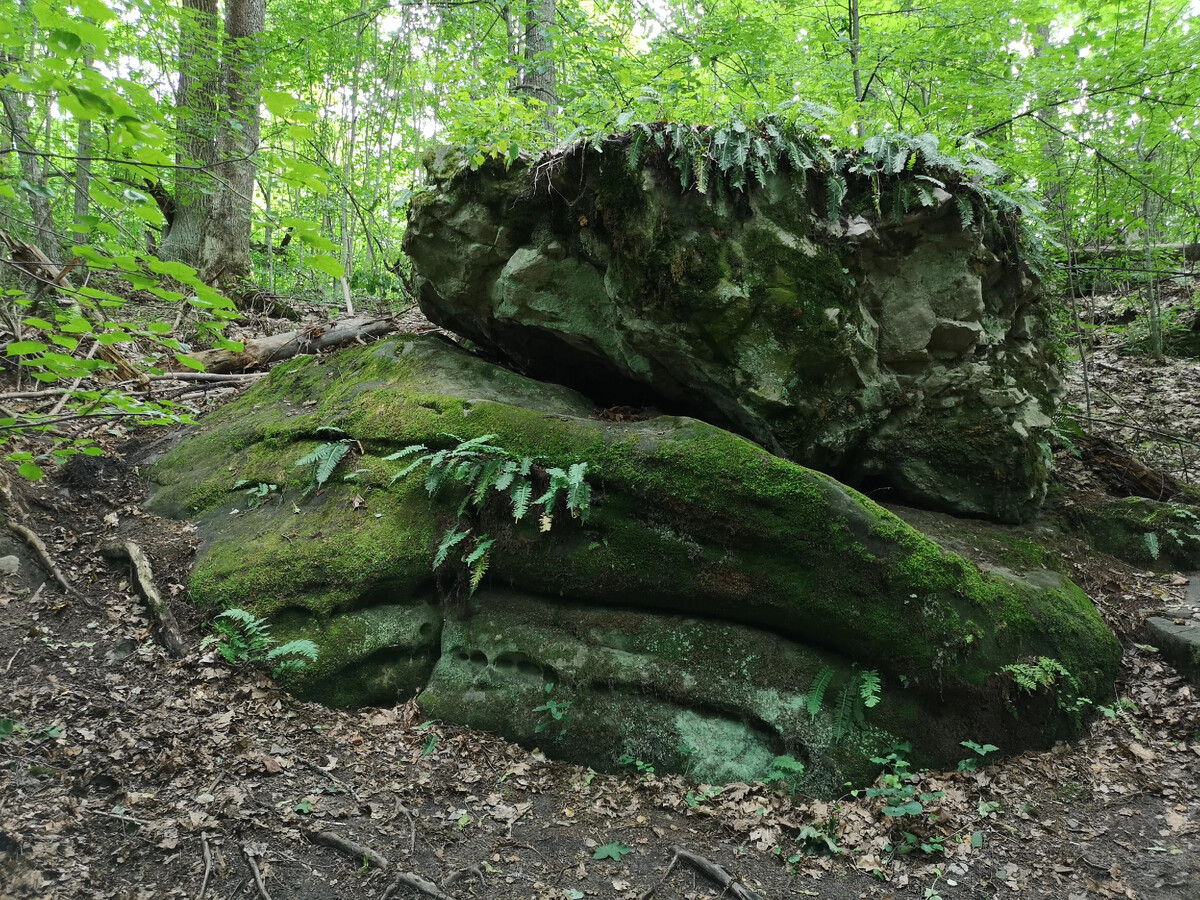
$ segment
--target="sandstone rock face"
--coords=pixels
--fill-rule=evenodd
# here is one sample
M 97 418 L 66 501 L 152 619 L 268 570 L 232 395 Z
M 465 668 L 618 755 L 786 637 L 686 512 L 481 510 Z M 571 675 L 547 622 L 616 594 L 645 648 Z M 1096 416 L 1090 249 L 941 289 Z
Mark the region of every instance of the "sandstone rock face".
M 853 188 L 842 219 L 823 219 L 819 179 L 777 172 L 763 185 L 719 198 L 681 191 L 678 173 L 649 164 L 632 171 L 623 153 L 580 149 L 551 164 L 465 168 L 448 151 L 428 161 L 432 188 L 413 203 L 406 240 L 422 309 L 431 320 L 469 338 L 538 378 L 570 386 L 605 404 L 651 404 L 741 433 L 774 452 L 890 499 L 1007 521 L 1020 521 L 1035 513 L 1044 495 L 1049 459 L 1040 445 L 1061 390 L 1046 336 L 1035 284 L 1017 257 L 1015 230 L 996 224 L 963 228 L 952 194 L 934 189 L 933 204 L 897 217 L 876 215 L 870 194 Z M 884 197 L 911 173 L 882 182 Z
M 913 741 L 915 763 L 952 765 L 963 755 L 960 740 L 989 741 L 1012 753 L 1076 732 L 1080 722 L 1050 692 L 1031 696 L 1016 689 L 1003 667 L 1051 656 L 1072 673 L 1078 694 L 1102 701 L 1111 696 L 1121 650 L 1085 595 L 1060 575 L 982 572 L 830 477 L 773 456 L 740 436 L 694 419 L 670 416 L 622 423 L 603 420 L 583 395 L 517 375 L 434 337 L 408 338 L 281 365 L 154 466 L 153 510 L 198 520 L 203 541 L 190 581 L 195 600 L 269 616 L 276 639 L 310 638 L 321 648 L 318 663 L 287 682 L 299 694 L 335 705 L 390 704 L 413 696 L 433 715 L 537 745 L 556 756 L 612 771 L 622 754 L 711 782 L 761 779 L 778 755 L 804 763 L 804 788 L 830 795 L 874 778 L 872 760 L 899 738 Z M 581 522 L 561 513 L 549 534 L 527 521 L 516 526 L 504 505 L 486 506 L 470 526 L 495 538 L 490 572 L 471 599 L 443 600 L 460 564 L 432 572 L 432 556 L 463 497 L 453 489 L 429 498 L 422 474 L 392 480 L 406 462 L 383 458 L 415 442 L 441 449 L 480 436 L 547 467 L 587 461 L 594 490 L 590 517 Z M 309 475 L 296 461 L 330 438 L 350 440 L 353 450 L 321 491 L 303 495 Z M 268 502 L 249 508 L 244 483 L 281 486 Z M 883 683 L 878 705 L 862 703 L 862 677 L 876 671 Z

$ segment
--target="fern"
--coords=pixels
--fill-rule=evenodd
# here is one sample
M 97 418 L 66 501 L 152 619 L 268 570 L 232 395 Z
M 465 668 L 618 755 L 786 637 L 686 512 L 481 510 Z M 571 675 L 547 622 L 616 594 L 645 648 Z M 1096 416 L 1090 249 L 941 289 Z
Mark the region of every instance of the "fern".
M 1158 560 L 1160 551 L 1160 545 L 1158 535 L 1152 532 L 1148 532 L 1143 535 L 1143 540 L 1147 550 L 1153 560 Z
M 839 692 L 837 704 L 834 714 L 833 729 L 833 736 L 835 741 L 840 740 L 853 731 L 853 715 L 856 702 L 852 684 L 846 684 Z
M 471 532 L 466 529 L 451 528 L 445 532 L 435 554 L 433 565 L 435 570 L 441 567 L 451 550 L 465 539 Z
M 878 705 L 880 701 L 881 679 L 877 670 L 867 670 L 861 673 L 859 682 L 861 698 L 865 707 L 869 709 Z
M 553 510 L 560 496 L 564 496 L 567 508 L 573 517 L 585 521 L 591 504 L 591 489 L 586 479 L 588 467 L 586 462 L 576 462 L 565 470 L 560 468 L 540 469 L 532 457 L 515 455 L 493 443 L 496 434 L 485 434 L 466 440 L 447 432 L 446 436 L 457 442 L 454 447 L 431 452 L 423 445 L 411 445 L 383 458 L 391 462 L 416 456 L 391 482 L 407 477 L 423 466 L 429 467 L 423 483 L 428 494 L 433 498 L 449 483 L 461 486 L 462 494 L 455 515 L 457 521 L 442 536 L 433 558 L 433 570 L 438 570 L 446 563 L 455 547 L 463 543 L 472 532 L 471 513 L 481 513 L 494 492 L 504 498 L 510 506 L 514 521 L 520 522 L 534 506 L 541 506 L 540 529 L 547 532 L 553 524 Z M 490 552 L 495 542 L 488 534 L 476 538 L 471 550 L 460 558 L 466 570 L 470 596 L 480 584 L 490 564 Z M 532 499 L 535 478 L 548 477 L 548 487 L 536 500 Z
M 965 230 L 971 227 L 974 221 L 974 212 L 973 205 L 969 198 L 960 194 L 956 194 L 954 198 L 959 214 L 962 228 Z
M 312 467 L 311 479 L 303 494 L 307 494 L 313 490 L 323 487 L 342 460 L 350 450 L 353 442 L 349 439 L 321 443 L 309 453 L 300 458 L 295 464 L 296 467 Z M 341 431 L 329 427 L 325 427 L 317 431 Z
M 841 213 L 841 205 L 848 191 L 848 186 L 846 180 L 840 174 L 830 174 L 827 180 L 827 190 L 826 195 L 827 209 L 826 214 L 828 219 L 838 219 Z
M 811 719 L 815 719 L 820 710 L 827 690 L 834 674 L 833 668 L 827 665 L 820 670 L 810 686 L 806 699 L 806 707 Z

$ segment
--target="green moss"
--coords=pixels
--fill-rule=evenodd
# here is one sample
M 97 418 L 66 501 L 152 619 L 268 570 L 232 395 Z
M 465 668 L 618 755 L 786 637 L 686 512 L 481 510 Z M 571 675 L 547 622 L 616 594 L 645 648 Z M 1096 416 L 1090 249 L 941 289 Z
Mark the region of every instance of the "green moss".
M 723 722 L 751 709 L 753 719 L 739 733 L 755 747 L 804 745 L 817 767 L 831 752 L 830 723 L 807 722 L 798 699 L 823 664 L 836 668 L 835 692 L 852 683 L 856 661 L 913 690 L 871 720 L 871 727 L 894 736 L 949 695 L 968 709 L 993 709 L 1007 701 L 1000 667 L 1031 655 L 1055 656 L 1077 676 L 1092 699 L 1109 697 L 1120 650 L 1083 594 L 1063 579 L 1042 583 L 980 572 L 863 497 L 829 478 L 768 454 L 745 439 L 694 420 L 669 417 L 619 425 L 582 417 L 589 407 L 579 397 L 528 381 L 435 341 L 404 339 L 283 368 L 160 464 L 160 493 L 173 503 L 204 505 L 200 531 L 206 539 L 191 580 L 198 601 L 245 608 L 296 625 L 296 634 L 319 634 L 331 651 L 302 689 L 336 704 L 395 690 L 425 663 L 391 639 L 372 644 L 339 617 L 387 604 L 409 605 L 432 591 L 431 550 L 453 515 L 455 496 L 428 499 L 419 476 L 390 484 L 400 466 L 381 457 L 413 442 L 441 448 L 488 433 L 510 451 L 559 467 L 587 460 L 596 500 L 586 524 L 560 514 L 550 534 L 514 527 L 503 505 L 486 508 L 477 528 L 497 538 L 488 583 L 579 603 L 631 609 L 588 631 L 548 635 L 541 619 L 513 632 L 510 648 L 467 647 L 429 697 L 430 708 L 449 715 L 465 694 L 483 691 L 470 723 L 512 722 L 512 703 L 540 704 L 543 683 L 607 686 L 636 698 L 652 683 L 656 709 L 606 698 L 589 714 L 598 730 L 623 710 L 664 727 L 667 742 L 680 737 L 679 709 L 712 708 L 714 734 L 734 734 Z M 317 424 L 337 424 L 355 440 L 355 453 L 320 492 L 301 500 L 295 460 L 314 444 Z M 231 515 L 242 499 L 231 487 L 237 476 L 285 484 L 282 500 Z M 953 716 L 925 745 L 932 756 L 954 752 L 963 738 L 994 740 L 992 735 L 966 734 Z M 632 623 L 669 612 L 706 622 L 702 630 Z M 442 641 L 443 659 L 456 654 L 453 634 L 489 635 L 464 624 Z M 847 752 L 827 773 L 850 770 L 862 756 Z M 1044 720 L 1014 700 L 1030 730 Z M 600 647 L 585 663 L 572 663 L 581 648 Z M 339 476 L 352 468 L 366 470 L 348 485 Z M 496 651 L 514 663 L 496 671 Z M 488 658 L 481 671 L 471 659 L 476 651 Z
M 1137 497 L 1099 502 L 1080 502 L 1068 508 L 1068 517 L 1076 527 L 1083 531 L 1097 549 L 1136 565 L 1163 570 L 1188 571 L 1200 568 L 1200 507 L 1179 503 L 1165 503 Z

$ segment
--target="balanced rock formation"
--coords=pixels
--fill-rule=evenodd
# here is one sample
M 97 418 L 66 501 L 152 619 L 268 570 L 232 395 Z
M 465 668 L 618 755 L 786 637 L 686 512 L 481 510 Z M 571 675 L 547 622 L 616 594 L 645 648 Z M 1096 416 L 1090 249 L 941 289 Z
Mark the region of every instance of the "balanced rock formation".
M 532 376 L 574 388 L 603 403 L 640 403 L 692 416 L 745 435 L 771 451 L 889 500 L 1007 521 L 1021 521 L 1035 513 L 1044 496 L 1049 462 L 1044 435 L 1061 388 L 1034 279 L 1019 257 L 1018 224 L 985 208 L 976 194 L 942 173 L 880 175 L 872 191 L 866 178 L 853 179 L 839 218 L 825 218 L 825 177 L 789 170 L 787 164 L 741 191 L 681 190 L 679 175 L 651 145 L 632 167 L 619 137 L 600 150 L 582 145 L 535 164 L 488 162 L 474 170 L 449 150 L 427 159 L 431 188 L 412 203 L 406 240 L 421 308 L 432 321 L 469 338 Z
M 1071 697 L 1111 698 L 1121 649 L 1084 593 L 1060 575 L 983 572 L 832 478 L 776 457 L 743 437 L 692 418 L 665 416 L 634 422 L 608 422 L 583 395 L 513 374 L 434 336 L 401 339 L 280 365 L 152 467 L 152 510 L 198 520 L 203 541 L 190 581 L 196 601 L 267 616 L 276 639 L 310 638 L 321 648 L 317 664 L 285 677 L 298 694 L 335 705 L 392 703 L 413 695 L 432 716 L 496 731 L 562 758 L 612 770 L 623 754 L 710 782 L 760 778 L 784 755 L 805 765 L 805 787 L 826 794 L 872 780 L 878 768 L 869 761 L 899 739 L 912 740 L 915 762 L 952 764 L 962 756 L 960 740 L 990 741 L 1010 753 L 1072 734 L 1080 725 Z M 491 535 L 490 568 L 471 597 L 459 548 L 435 574 L 432 559 L 463 501 L 462 489 L 427 495 L 424 470 L 395 479 L 411 458 L 384 459 L 413 443 L 444 450 L 487 434 L 490 443 L 534 462 L 534 475 L 586 461 L 593 495 L 586 521 L 559 510 L 551 531 L 514 518 L 499 492 L 468 518 L 475 539 Z M 311 467 L 296 464 L 321 443 L 343 443 L 341 463 L 319 490 L 304 493 Z M 1052 691 L 1025 692 L 1005 666 L 1035 667 L 1048 658 L 1069 672 Z

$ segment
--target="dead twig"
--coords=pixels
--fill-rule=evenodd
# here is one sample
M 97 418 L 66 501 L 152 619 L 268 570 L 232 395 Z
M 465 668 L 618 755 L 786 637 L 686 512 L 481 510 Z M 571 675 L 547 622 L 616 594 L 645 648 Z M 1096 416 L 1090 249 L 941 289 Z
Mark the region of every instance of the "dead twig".
M 679 860 L 688 863 L 722 888 L 722 896 L 727 895 L 738 900 L 761 900 L 761 896 L 743 885 L 723 867 L 676 844 L 671 849 L 674 855 L 664 874 L 657 883 L 639 895 L 638 900 L 648 900 L 657 888 L 663 884 Z
M 203 857 L 205 865 L 201 885 L 195 900 L 203 900 L 207 889 L 207 885 L 211 874 L 213 863 L 211 851 L 206 834 L 202 832 L 201 836 Z
M 381 900 L 388 900 L 402 886 L 407 886 L 437 900 L 454 900 L 450 896 L 441 891 L 438 886 L 413 873 L 399 873 L 393 882 L 384 893 Z
M 441 882 L 440 886 L 443 890 L 451 887 L 467 877 L 478 877 L 481 886 L 485 886 L 484 874 L 483 870 L 479 863 L 474 864 L 454 871 L 447 875 Z
M 31 530 L 25 526 L 11 519 L 6 522 L 8 529 L 23 538 L 26 542 L 36 553 L 43 567 L 59 585 L 69 597 L 85 599 L 59 569 L 53 560 L 41 539 Z
M 417 834 L 416 829 L 415 820 L 411 812 L 403 803 L 400 797 L 397 795 L 395 808 L 392 813 L 389 820 L 394 820 L 399 813 L 403 812 L 408 822 L 410 828 L 409 855 L 415 854 L 415 845 Z
M 100 552 L 109 559 L 125 559 L 132 565 L 134 578 L 139 592 L 145 600 L 146 605 L 158 622 L 163 643 L 172 657 L 179 658 L 185 655 L 186 645 L 180 627 L 169 606 L 157 590 L 149 561 L 139 546 L 131 540 L 105 545 Z
M 383 870 L 388 870 L 389 864 L 385 857 L 368 847 L 357 842 L 332 832 L 311 831 L 307 834 L 311 841 L 334 849 L 361 863 Z
M 243 846 L 243 852 L 246 857 L 260 895 L 266 900 L 272 900 L 264 884 L 262 874 L 254 857 L 259 853 L 247 846 Z

